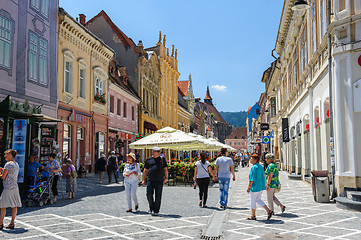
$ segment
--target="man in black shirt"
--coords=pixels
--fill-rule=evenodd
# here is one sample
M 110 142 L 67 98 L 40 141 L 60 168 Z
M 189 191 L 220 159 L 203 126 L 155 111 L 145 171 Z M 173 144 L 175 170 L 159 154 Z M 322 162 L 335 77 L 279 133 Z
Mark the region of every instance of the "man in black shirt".
M 162 192 L 163 186 L 168 180 L 168 173 L 167 164 L 164 158 L 160 158 L 160 148 L 155 146 L 152 150 L 152 156 L 146 159 L 144 169 L 143 176 L 143 180 L 142 184 L 145 185 L 147 184 L 147 188 L 146 192 L 147 198 L 149 205 L 149 213 L 153 213 L 153 216 L 158 216 L 160 208 L 161 202 Z M 148 180 L 146 183 L 146 178 L 148 175 Z M 155 191 L 155 200 L 153 197 Z

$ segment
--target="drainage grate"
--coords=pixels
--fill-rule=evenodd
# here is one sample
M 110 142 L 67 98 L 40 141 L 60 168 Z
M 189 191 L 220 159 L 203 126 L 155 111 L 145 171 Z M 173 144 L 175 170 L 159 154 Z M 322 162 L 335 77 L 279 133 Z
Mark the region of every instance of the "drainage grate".
M 209 240 L 220 240 L 221 238 L 221 236 L 214 237 L 206 236 L 202 235 L 200 238 L 200 239 Z

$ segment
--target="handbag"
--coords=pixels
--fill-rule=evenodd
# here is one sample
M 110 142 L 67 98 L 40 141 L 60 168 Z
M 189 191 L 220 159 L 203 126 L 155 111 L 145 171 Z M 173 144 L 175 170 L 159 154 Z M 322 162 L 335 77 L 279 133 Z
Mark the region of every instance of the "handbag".
M 200 163 L 202 167 L 208 174 L 211 179 L 214 179 L 213 182 L 216 183 L 218 182 L 218 178 L 217 177 L 213 178 L 212 176 L 206 168 L 204 167 L 202 162 L 200 160 Z
M 281 183 L 279 181 L 279 186 L 276 190 L 275 188 L 275 192 L 276 194 L 280 192 L 281 190 Z

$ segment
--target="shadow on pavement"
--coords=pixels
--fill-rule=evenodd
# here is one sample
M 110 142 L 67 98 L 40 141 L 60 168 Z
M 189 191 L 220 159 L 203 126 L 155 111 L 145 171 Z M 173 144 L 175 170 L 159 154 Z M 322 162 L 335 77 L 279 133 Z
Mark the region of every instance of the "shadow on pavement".
M 245 208 L 231 207 L 227 207 L 227 209 L 234 210 L 251 210 L 249 208 Z
M 28 230 L 23 228 L 16 228 L 12 230 L 8 230 L 4 228 L 2 231 L 8 234 L 12 234 L 17 235 L 15 234 L 20 234 L 28 232 Z
M 259 220 L 257 221 L 262 222 L 266 224 L 284 224 L 284 221 L 282 220 L 271 219 L 269 220 Z
M 92 196 L 97 196 L 111 194 L 124 191 L 124 186 L 119 185 L 115 185 L 113 186 L 109 186 L 103 187 L 101 186 L 91 189 L 77 193 L 76 191 L 74 199 L 58 198 L 58 201 L 52 205 L 45 205 L 42 207 L 35 206 L 29 207 L 25 207 L 24 203 L 22 208 L 18 208 L 18 215 L 35 211 L 45 208 L 54 208 L 61 207 L 72 204 L 76 202 L 82 201 L 82 198 Z
M 286 218 L 295 218 L 300 217 L 298 215 L 290 213 L 283 213 L 279 214 L 276 215 Z

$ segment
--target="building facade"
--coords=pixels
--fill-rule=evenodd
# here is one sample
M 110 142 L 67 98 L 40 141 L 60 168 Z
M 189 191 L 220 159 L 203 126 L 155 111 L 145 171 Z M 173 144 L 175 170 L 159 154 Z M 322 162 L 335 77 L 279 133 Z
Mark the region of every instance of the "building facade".
M 164 35 L 162 41 L 162 35 L 159 31 L 159 38 L 158 42 L 155 47 L 145 49 L 148 51 L 154 51 L 157 55 L 159 60 L 160 66 L 161 75 L 160 88 L 160 118 L 159 127 L 162 128 L 168 126 L 174 128 L 178 127 L 178 87 L 178 81 L 180 74 L 178 70 L 177 49 L 175 49 L 173 44 L 171 52 L 169 54 L 169 48 L 166 47 L 166 35 Z
M 128 78 L 126 68 L 117 64 L 116 60 L 112 60 L 109 65 L 109 80 L 108 117 L 108 151 L 114 151 L 124 156 L 129 153 L 129 144 L 135 141 L 135 138 L 138 134 L 138 110 L 141 100 L 127 85 Z
M 279 63 L 280 71 L 278 81 L 274 86 L 276 115 L 271 119 L 276 121 L 278 132 L 283 132 L 282 124 L 283 118 L 288 122 L 289 134 L 289 139 L 282 134 L 278 139 L 285 168 L 291 172 L 307 177 L 312 170 L 327 170 L 331 173 L 331 165 L 335 164 L 335 178 L 336 192 L 339 194 L 344 192 L 346 188 L 361 188 L 361 165 L 357 159 L 361 158 L 361 153 L 357 146 L 361 139 L 361 117 L 359 84 L 361 77 L 360 45 L 361 35 L 361 2 L 351 0 L 335 0 L 330 7 L 327 0 L 309 0 L 310 8 L 302 13 L 290 11 L 294 1 L 287 0 L 284 4 L 275 49 L 279 56 Z M 330 139 L 331 119 L 333 119 L 334 139 Z M 330 145 L 334 147 L 331 156 Z M 328 7 L 330 8 L 332 14 L 328 14 Z M 332 89 L 330 96 L 330 81 Z
M 236 151 L 239 152 L 247 152 L 247 128 L 245 127 L 236 127 L 233 132 L 229 135 L 227 137 L 225 140 L 225 144 L 226 144 L 238 150 Z
M 58 57 L 58 75 L 59 95 L 58 118 L 62 120 L 58 125 L 58 138 L 59 146 L 62 150 L 63 157 L 70 157 L 77 168 L 83 165 L 90 171 L 94 171 L 94 162 L 99 158 L 101 153 L 107 153 L 108 147 L 108 71 L 109 62 L 113 58 L 114 54 L 113 50 L 92 33 L 86 29 L 83 25 L 71 17 L 64 9 L 59 8 L 59 34 Z

